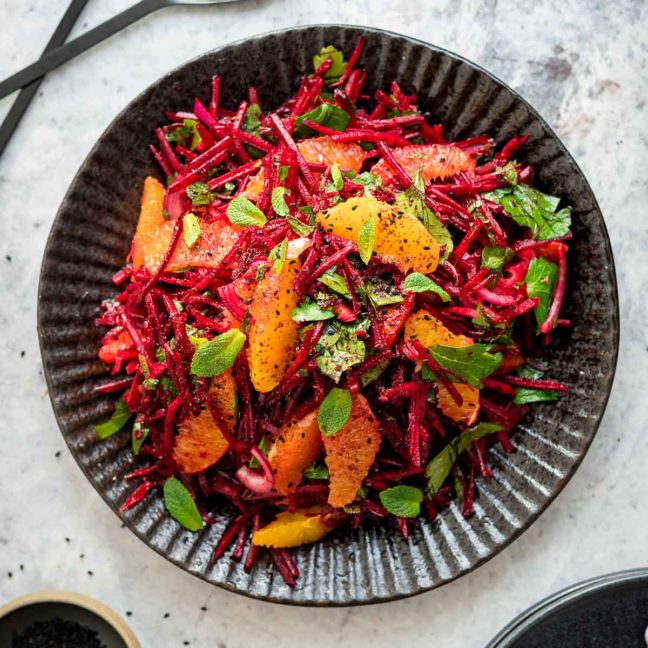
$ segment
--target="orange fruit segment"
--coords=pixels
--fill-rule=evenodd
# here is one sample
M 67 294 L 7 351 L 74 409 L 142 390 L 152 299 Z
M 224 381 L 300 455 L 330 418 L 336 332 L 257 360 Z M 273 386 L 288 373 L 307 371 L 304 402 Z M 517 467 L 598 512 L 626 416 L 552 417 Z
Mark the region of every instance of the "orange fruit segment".
M 114 363 L 118 352 L 125 351 L 133 346 L 132 340 L 129 334 L 125 329 L 108 339 L 105 338 L 98 354 L 99 358 L 104 362 L 108 364 Z
M 277 548 L 287 548 L 315 542 L 324 537 L 332 528 L 323 521 L 320 507 L 311 507 L 307 509 L 298 509 L 294 512 L 285 511 L 278 514 L 275 520 L 254 532 L 252 538 L 252 543 L 256 545 Z
M 357 143 L 340 143 L 334 141 L 328 136 L 306 139 L 297 144 L 298 148 L 306 162 L 313 164 L 321 164 L 329 166 L 336 164 L 343 170 L 351 170 L 359 172 L 368 153 Z M 251 179 L 242 195 L 252 200 L 258 197 L 263 188 L 264 175 L 262 169 Z
M 507 351 L 502 352 L 502 360 L 497 369 L 497 373 L 501 374 L 509 372 L 524 364 L 525 361 L 523 356 L 519 352 Z
M 473 425 L 477 420 L 480 408 L 479 401 L 479 389 L 463 383 L 454 383 L 454 386 L 462 396 L 463 400 L 462 404 L 458 405 L 444 385 L 440 383 L 436 383 L 437 395 L 437 404 L 445 416 L 455 421 L 464 423 L 468 426 Z
M 419 172 L 425 181 L 448 178 L 463 172 L 471 172 L 475 170 L 476 161 L 472 156 L 456 146 L 432 144 L 433 145 L 415 145 L 392 149 L 392 153 L 401 166 L 409 176 L 412 177 Z M 370 171 L 377 176 L 386 184 L 391 183 L 394 178 L 393 172 L 385 160 L 380 160 Z
M 354 394 L 352 401 L 351 415 L 343 427 L 334 436 L 322 436 L 326 453 L 326 462 L 330 475 L 330 488 L 328 502 L 332 507 L 343 507 L 353 502 L 374 461 L 380 445 L 379 425 L 366 399 L 361 394 Z
M 426 274 L 433 272 L 437 267 L 439 259 L 439 246 L 437 242 L 417 218 L 400 210 L 395 206 L 379 201 L 371 196 L 352 198 L 316 215 L 316 220 L 327 232 L 357 243 L 360 231 L 370 218 L 374 221 L 375 237 L 373 250 L 384 260 L 395 265 L 403 272 L 414 271 Z
M 444 326 L 442 322 L 423 309 L 410 315 L 405 324 L 404 331 L 404 340 L 409 341 L 418 340 L 424 347 L 429 348 L 438 345 L 453 347 L 460 347 L 469 346 L 474 343 L 472 339 L 468 337 L 454 333 Z
M 317 419 L 317 412 L 313 411 L 300 420 L 291 420 L 280 428 L 277 438 L 267 457 L 275 473 L 274 486 L 276 491 L 284 495 L 296 488 L 302 480 L 302 472 L 318 458 L 322 451 L 322 441 Z
M 219 461 L 229 448 L 229 443 L 214 420 L 208 408 L 203 408 L 197 416 L 190 416 L 180 423 L 174 442 L 173 457 L 176 463 L 184 472 L 191 474 L 202 472 Z M 230 370 L 213 379 L 210 386 L 209 395 L 213 397 L 217 408 L 222 416 L 223 420 L 229 431 L 233 432 L 238 416 L 237 396 L 236 383 Z
M 248 356 L 251 381 L 258 392 L 265 393 L 275 388 L 280 382 L 286 370 L 294 359 L 298 338 L 299 325 L 291 319 L 291 312 L 299 304 L 299 297 L 293 287 L 293 282 L 302 264 L 296 259 L 286 260 L 279 276 L 272 266 L 268 267 L 263 278 L 259 283 L 255 296 L 250 306 L 251 322 L 248 334 L 249 350 Z
M 165 189 L 159 181 L 152 177 L 146 177 L 141 202 L 140 216 L 131 248 L 131 256 L 135 270 L 145 266 L 152 274 L 156 271 L 163 259 L 170 245 L 175 222 L 165 220 L 163 210 Z M 201 235 L 196 245 L 189 250 L 181 237 L 165 270 L 174 271 L 190 267 L 216 267 L 235 243 L 241 230 L 224 221 L 205 222 L 200 220 Z

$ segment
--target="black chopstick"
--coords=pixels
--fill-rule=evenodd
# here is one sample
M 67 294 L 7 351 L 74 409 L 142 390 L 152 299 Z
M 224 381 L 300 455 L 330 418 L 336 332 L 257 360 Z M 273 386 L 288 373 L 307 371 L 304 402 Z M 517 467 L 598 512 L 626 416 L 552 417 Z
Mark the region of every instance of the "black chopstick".
M 30 83 L 21 90 L 2 123 L 0 127 L 0 157 L 3 152 L 36 93 L 43 79 L 42 77 Z M 72 0 L 69 6 L 44 50 L 43 55 L 62 45 L 65 41 L 80 14 L 86 5 L 88 0 Z

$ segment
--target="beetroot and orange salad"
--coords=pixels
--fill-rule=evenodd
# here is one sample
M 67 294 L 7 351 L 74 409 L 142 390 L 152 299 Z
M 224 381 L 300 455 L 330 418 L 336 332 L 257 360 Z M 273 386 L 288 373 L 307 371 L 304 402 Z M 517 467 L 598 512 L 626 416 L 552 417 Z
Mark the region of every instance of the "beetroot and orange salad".
M 298 91 L 275 111 L 263 109 L 254 87 L 234 111 L 219 103 L 220 78 L 215 76 L 209 105 L 196 99 L 192 112 L 167 113 L 170 123 L 157 129 L 152 152 L 166 176 L 166 186 L 151 176 L 145 180 L 140 216 L 127 265 L 113 277 L 123 291 L 105 306 L 97 324 L 108 326 L 99 355 L 116 376 L 97 390 L 102 393 L 123 392 L 112 419 L 96 428 L 103 439 L 132 421 L 132 446 L 144 465 L 126 478 L 140 482 L 121 508 L 136 506 L 152 488 L 162 487 L 167 511 L 191 532 L 213 523 L 227 502 L 237 512 L 215 548 L 216 560 L 233 546 L 230 556 L 251 570 L 261 547 L 268 547 L 274 564 L 288 584 L 294 585 L 299 572 L 287 548 L 319 540 L 341 524 L 356 527 L 366 520 L 392 518 L 406 538 L 420 515 L 430 520 L 455 497 L 467 517 L 473 510 L 476 477 L 490 477 L 487 448 L 494 443 L 512 452 L 511 432 L 534 401 L 553 401 L 568 387 L 548 377 L 545 353 L 554 327 L 571 325 L 559 316 L 565 290 L 570 211 L 531 185 L 534 170 L 512 159 L 525 137 L 515 137 L 499 149 L 486 135 L 450 143 L 417 107 L 417 99 L 394 82 L 389 92 L 363 93 L 365 74 L 357 65 L 363 48 L 360 40 L 347 62 L 336 48 L 327 47 L 314 57 L 315 72 L 302 78 Z

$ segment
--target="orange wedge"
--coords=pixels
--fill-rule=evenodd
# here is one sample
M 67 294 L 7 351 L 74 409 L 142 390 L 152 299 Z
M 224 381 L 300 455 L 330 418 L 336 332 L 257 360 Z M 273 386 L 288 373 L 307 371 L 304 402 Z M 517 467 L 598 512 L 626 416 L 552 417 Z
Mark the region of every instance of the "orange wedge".
M 326 462 L 330 475 L 330 488 L 328 503 L 335 507 L 343 507 L 353 502 L 360 487 L 375 459 L 380 443 L 379 425 L 366 400 L 362 395 L 356 393 L 353 397 L 350 417 L 342 428 L 332 436 L 322 436 L 326 453 Z
M 436 345 L 440 345 L 452 347 L 460 347 L 469 346 L 474 343 L 472 339 L 468 337 L 454 333 L 444 326 L 442 322 L 423 309 L 409 316 L 405 324 L 404 331 L 404 340 L 409 341 L 418 340 L 425 348 L 430 348 Z
M 407 174 L 412 177 L 418 172 L 427 181 L 452 177 L 462 172 L 473 172 L 476 166 L 476 160 L 457 146 L 432 144 L 433 145 L 415 145 L 398 148 L 392 150 L 393 155 Z M 385 184 L 392 183 L 394 175 L 386 161 L 380 160 L 370 171 L 381 179 Z
M 477 420 L 479 413 L 479 389 L 463 383 L 454 383 L 454 385 L 463 398 L 463 403 L 459 406 L 442 383 L 437 383 L 437 402 L 444 415 L 455 421 L 464 423 L 468 426 L 473 425 Z
M 275 473 L 274 486 L 278 493 L 285 494 L 294 490 L 302 480 L 302 472 L 318 458 L 322 451 L 322 441 L 317 419 L 317 411 L 313 411 L 300 420 L 291 420 L 280 428 L 277 438 L 268 456 L 269 461 Z
M 439 245 L 421 222 L 415 217 L 401 211 L 395 206 L 379 201 L 372 197 L 367 196 L 350 199 L 316 215 L 316 220 L 327 232 L 357 243 L 360 231 L 370 218 L 374 221 L 375 239 L 373 249 L 383 260 L 394 264 L 403 272 L 414 271 L 428 274 L 436 269 L 439 259 Z
M 250 307 L 251 321 L 248 337 L 249 345 L 249 360 L 250 376 L 255 389 L 262 393 L 269 392 L 279 384 L 286 370 L 294 359 L 298 338 L 298 324 L 291 319 L 291 312 L 299 304 L 299 297 L 293 287 L 293 282 L 302 264 L 296 259 L 288 259 L 278 276 L 272 266 L 268 267 L 263 278 L 260 282 Z
M 321 507 L 311 507 L 307 509 L 298 509 L 292 513 L 288 511 L 279 513 L 274 521 L 254 532 L 251 541 L 256 545 L 277 548 L 287 548 L 315 542 L 324 537 L 333 528 L 325 524 L 320 513 Z

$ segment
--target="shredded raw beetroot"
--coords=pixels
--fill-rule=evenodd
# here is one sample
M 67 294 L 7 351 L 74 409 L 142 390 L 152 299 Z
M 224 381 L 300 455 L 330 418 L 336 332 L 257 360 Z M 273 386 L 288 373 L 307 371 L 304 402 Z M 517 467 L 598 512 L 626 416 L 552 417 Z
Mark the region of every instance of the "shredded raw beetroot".
M 97 324 L 107 328 L 99 355 L 112 371 L 96 393 L 123 396 L 117 413 L 101 436 L 117 431 L 129 413 L 134 416 L 133 447 L 144 464 L 125 478 L 136 483 L 121 507 L 129 510 L 173 476 L 185 487 L 207 525 L 227 509 L 230 522 L 214 549 L 214 560 L 228 555 L 250 572 L 264 552 L 289 586 L 296 585 L 299 573 L 285 539 L 266 550 L 250 540 L 281 512 L 320 517 L 325 530 L 390 519 L 406 537 L 416 529 L 416 513 L 430 521 L 456 497 L 465 516 L 472 514 L 480 478 L 490 478 L 489 447 L 496 443 L 512 453 L 514 429 L 534 401 L 554 399 L 569 387 L 544 375 L 549 369 L 546 346 L 555 327 L 569 328 L 572 322 L 561 314 L 567 287 L 568 220 L 551 230 L 566 212 L 552 213 L 532 231 L 520 210 L 520 196 L 533 202 L 533 169 L 514 160 L 527 136 L 515 136 L 498 148 L 486 134 L 451 143 L 444 138 L 442 124 L 428 122 L 414 95 L 405 93 L 398 82 L 369 96 L 361 63 L 364 41 L 360 38 L 341 71 L 335 59 L 323 57 L 314 73 L 303 77 L 296 93 L 274 111 L 263 110 L 257 90 L 251 87 L 237 106 L 224 106 L 223 88 L 227 81 L 216 74 L 189 111 L 166 112 L 171 123 L 156 128 L 150 150 L 164 178 L 165 247 L 148 250 L 161 236 L 161 230 L 134 240 L 132 260 L 112 277 L 120 292 L 106 304 Z M 272 447 L 292 425 L 319 410 L 334 386 L 365 400 L 379 426 L 380 447 L 354 501 L 339 509 L 328 504 L 331 483 L 323 444 L 317 460 L 286 492 L 279 492 Z M 431 238 L 442 257 L 425 272 L 434 289 L 412 275 L 377 226 L 369 257 L 359 257 L 366 243 L 343 230 L 321 227 L 314 216 L 352 199 L 371 199 L 382 201 L 382 212 L 395 208 L 422 222 L 421 240 L 403 241 L 406 253 L 431 249 Z M 268 303 L 269 330 L 279 329 L 279 288 L 264 288 L 266 278 L 298 262 L 291 287 L 280 289 L 296 296 L 296 341 L 276 386 L 263 392 L 255 390 L 255 357 L 250 355 L 257 299 Z M 197 350 L 212 341 L 241 335 L 247 337 L 226 368 L 213 377 L 196 369 Z M 441 487 L 426 471 L 435 457 L 467 430 L 484 424 L 488 432 L 453 460 Z M 396 486 L 416 487 L 424 499 L 408 519 L 392 505 Z M 232 219 L 232 206 L 251 211 L 254 223 Z M 221 439 L 225 449 L 206 462 L 215 439 Z M 416 321 L 430 322 L 428 334 L 413 326 Z M 195 223 L 199 224 L 198 239 L 190 241 Z M 217 245 L 219 231 L 232 233 Z M 544 218 L 538 206 L 533 218 Z

